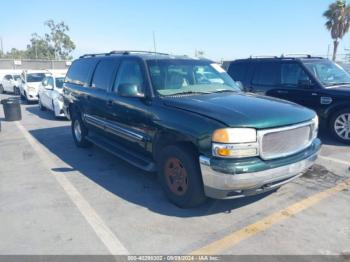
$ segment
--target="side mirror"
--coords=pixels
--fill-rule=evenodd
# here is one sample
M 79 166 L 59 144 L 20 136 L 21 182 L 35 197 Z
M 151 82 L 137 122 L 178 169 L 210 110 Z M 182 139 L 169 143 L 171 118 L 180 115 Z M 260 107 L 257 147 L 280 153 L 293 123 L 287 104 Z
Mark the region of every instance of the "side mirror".
M 120 84 L 118 87 L 118 94 L 123 97 L 127 97 L 144 98 L 145 96 L 145 94 L 139 92 L 139 86 L 135 84 Z
M 310 88 L 312 85 L 312 81 L 308 79 L 306 80 L 299 80 L 298 83 L 299 87 L 306 88 Z

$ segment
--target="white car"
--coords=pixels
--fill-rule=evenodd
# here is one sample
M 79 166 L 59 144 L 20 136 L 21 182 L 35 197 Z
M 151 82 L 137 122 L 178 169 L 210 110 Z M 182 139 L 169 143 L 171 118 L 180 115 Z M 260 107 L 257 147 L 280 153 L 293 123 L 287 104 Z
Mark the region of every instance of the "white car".
M 45 77 L 41 83 L 39 87 L 38 97 L 39 108 L 43 111 L 47 109 L 53 111 L 55 117 L 65 117 L 63 110 L 63 86 L 65 75 L 51 75 Z
M 39 87 L 41 83 L 46 76 L 51 75 L 51 73 L 47 71 L 43 70 L 26 70 L 22 72 L 21 77 L 20 93 L 21 97 L 27 101 L 28 102 L 34 101 L 38 101 L 38 95 Z
M 2 80 L 0 84 L 0 93 L 7 92 L 17 94 L 19 94 L 19 87 L 21 83 L 21 78 L 19 74 L 6 74 L 2 79 Z

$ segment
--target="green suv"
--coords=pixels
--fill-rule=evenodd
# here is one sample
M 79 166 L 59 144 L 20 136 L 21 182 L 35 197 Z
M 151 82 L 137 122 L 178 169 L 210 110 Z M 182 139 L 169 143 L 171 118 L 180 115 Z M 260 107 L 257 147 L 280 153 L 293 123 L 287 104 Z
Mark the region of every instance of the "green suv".
M 95 144 L 137 167 L 149 172 L 158 172 L 160 183 L 171 202 L 181 207 L 191 207 L 199 205 L 209 197 L 219 199 L 231 199 L 249 196 L 273 190 L 300 176 L 316 159 L 322 142 L 317 138 L 318 120 L 315 112 L 298 105 L 273 98 L 243 93 L 238 86 L 218 64 L 208 60 L 200 60 L 157 53 L 134 51 L 114 51 L 109 53 L 85 55 L 74 61 L 67 74 L 64 85 L 64 111 L 72 121 L 72 134 L 77 147 L 85 147 Z

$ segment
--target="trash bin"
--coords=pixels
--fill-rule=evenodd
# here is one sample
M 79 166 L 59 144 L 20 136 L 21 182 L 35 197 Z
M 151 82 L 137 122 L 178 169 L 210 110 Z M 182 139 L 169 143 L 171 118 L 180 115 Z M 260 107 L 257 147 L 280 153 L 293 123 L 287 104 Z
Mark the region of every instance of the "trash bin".
M 1 101 L 1 103 L 3 106 L 3 108 L 6 122 L 7 121 L 18 121 L 22 119 L 21 113 L 20 100 L 15 98 L 8 98 L 10 99 L 5 99 Z

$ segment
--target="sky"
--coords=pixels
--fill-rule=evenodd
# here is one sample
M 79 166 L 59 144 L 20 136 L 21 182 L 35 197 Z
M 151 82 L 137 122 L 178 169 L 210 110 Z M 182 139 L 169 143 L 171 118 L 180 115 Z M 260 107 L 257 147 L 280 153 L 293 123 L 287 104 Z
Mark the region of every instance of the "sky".
M 302 54 L 327 55 L 328 48 L 332 41 L 330 34 L 324 27 L 325 20 L 321 15 L 332 1 L 328 0 L 124 0 L 61 0 L 55 1 L 29 0 L 4 0 L 1 5 L 0 28 L 0 36 L 3 40 L 4 52 L 13 48 L 24 49 L 28 43 L 32 33 L 44 34 L 47 30 L 44 25 L 44 21 L 51 19 L 57 21 L 64 21 L 70 28 L 69 34 L 77 47 L 72 56 L 76 57 L 85 53 L 106 52 L 113 50 L 154 50 L 153 37 L 154 31 L 156 42 L 156 51 L 179 55 L 194 55 L 196 49 L 204 51 L 206 57 L 216 60 L 242 58 L 250 56 L 292 54 Z M 350 36 L 345 36 L 339 48 L 339 53 L 344 53 L 344 48 L 350 48 Z

